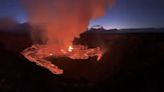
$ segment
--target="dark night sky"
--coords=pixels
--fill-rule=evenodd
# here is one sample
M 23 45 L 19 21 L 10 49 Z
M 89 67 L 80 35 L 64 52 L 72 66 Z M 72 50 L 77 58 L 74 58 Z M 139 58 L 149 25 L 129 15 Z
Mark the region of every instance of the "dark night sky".
M 114 6 L 107 11 L 107 15 L 99 19 L 92 21 L 90 26 L 93 25 L 99 24 L 104 26 L 106 28 L 134 28 L 153 27 L 164 27 L 164 0 L 117 0 Z M 21 22 L 25 22 L 27 20 L 27 16 L 25 11 L 22 6 L 20 0 L 1 0 L 0 3 L 0 16 L 11 16 L 15 18 Z

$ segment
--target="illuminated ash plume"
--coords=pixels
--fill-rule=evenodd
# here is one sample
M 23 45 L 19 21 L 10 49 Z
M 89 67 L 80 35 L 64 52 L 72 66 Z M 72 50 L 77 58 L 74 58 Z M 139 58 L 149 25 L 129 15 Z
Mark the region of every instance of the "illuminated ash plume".
M 39 25 L 43 27 L 44 25 L 44 28 L 47 32 L 48 41 L 47 44 L 52 45 L 53 45 L 53 47 L 61 49 L 67 49 L 69 45 L 71 45 L 74 38 L 74 37 L 78 37 L 80 33 L 85 32 L 89 24 L 90 20 L 95 19 L 99 17 L 104 15 L 107 8 L 112 2 L 112 0 L 24 0 L 25 5 L 28 13 L 29 15 L 29 21 L 33 26 Z
M 82 49 L 81 51 L 81 46 L 76 48 L 80 48 L 78 49 L 73 49 L 73 47 L 69 47 L 73 45 L 72 42 L 74 38 L 79 36 L 80 33 L 84 32 L 87 28 L 89 24 L 90 20 L 91 20 L 95 19 L 104 15 L 107 8 L 109 6 L 113 3 L 113 0 L 23 0 L 24 3 L 26 8 L 29 15 L 29 21 L 34 27 L 37 26 L 42 27 L 46 32 L 44 37 L 47 37 L 47 41 L 45 45 L 43 46 L 38 46 L 34 45 L 36 49 L 32 52 L 37 52 L 34 56 L 36 56 L 35 59 L 39 57 L 40 53 L 45 54 L 47 54 L 43 56 L 46 57 L 49 55 L 64 56 L 70 57 L 72 59 L 81 59 L 80 57 L 86 56 L 86 58 L 82 58 L 82 59 L 86 59 L 93 56 L 98 56 L 98 60 L 102 56 L 102 52 L 101 50 L 96 48 L 90 49 Z M 31 52 L 30 48 L 26 49 L 23 53 L 27 58 L 31 58 L 30 55 L 27 55 L 28 51 Z M 43 66 L 49 69 L 50 70 L 48 66 L 40 64 L 41 62 L 36 60 L 32 60 L 35 62 L 39 62 L 39 65 Z M 35 34 L 32 35 L 35 37 Z M 42 51 L 40 52 L 38 53 L 38 51 Z M 83 53 L 82 54 L 82 55 L 79 54 Z M 100 54 L 101 51 L 101 56 Z

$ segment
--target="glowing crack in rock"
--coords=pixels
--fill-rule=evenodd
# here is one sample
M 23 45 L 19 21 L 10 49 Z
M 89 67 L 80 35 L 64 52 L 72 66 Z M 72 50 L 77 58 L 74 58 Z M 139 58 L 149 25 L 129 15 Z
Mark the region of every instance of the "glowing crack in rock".
M 60 49 L 62 50 L 55 50 L 55 52 L 53 48 L 49 48 L 49 46 L 43 45 L 33 45 L 33 46 L 26 49 L 21 53 L 29 60 L 29 61 L 34 62 L 38 65 L 43 67 L 47 69 L 53 73 L 54 74 L 63 74 L 63 70 L 59 68 L 55 65 L 50 62 L 53 62 L 45 59 L 48 57 L 53 57 L 57 58 L 62 57 L 69 57 L 71 59 L 88 59 L 90 57 L 97 56 L 97 61 L 99 61 L 101 59 L 103 52 L 99 47 L 95 48 L 88 49 L 87 46 L 78 45 L 76 46 L 69 46 L 67 51 Z

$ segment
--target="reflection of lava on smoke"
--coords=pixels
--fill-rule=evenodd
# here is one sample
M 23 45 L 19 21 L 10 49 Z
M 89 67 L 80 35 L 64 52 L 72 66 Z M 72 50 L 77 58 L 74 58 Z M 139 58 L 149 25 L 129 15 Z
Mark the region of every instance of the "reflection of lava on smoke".
M 98 47 L 89 49 L 85 46 L 77 45 L 73 45 L 72 42 L 76 36 L 77 37 L 78 37 L 80 33 L 84 32 L 89 24 L 90 20 L 95 19 L 99 17 L 104 15 L 107 6 L 111 5 L 112 1 L 113 0 L 47 0 L 23 0 L 25 1 L 25 5 L 29 14 L 29 22 L 33 25 L 33 29 L 35 29 L 32 33 L 32 38 L 35 42 L 33 46 L 29 48 L 28 48 L 22 52 L 25 57 L 39 65 L 40 65 L 48 69 L 55 74 L 61 74 L 62 70 L 58 69 L 58 67 L 50 63 L 52 62 L 45 59 L 47 57 L 68 57 L 72 59 L 87 59 L 90 57 L 97 56 L 97 61 L 101 58 L 103 53 L 102 49 Z M 42 44 L 39 45 L 37 42 L 39 35 L 40 34 Z M 45 31 L 34 31 L 39 28 Z

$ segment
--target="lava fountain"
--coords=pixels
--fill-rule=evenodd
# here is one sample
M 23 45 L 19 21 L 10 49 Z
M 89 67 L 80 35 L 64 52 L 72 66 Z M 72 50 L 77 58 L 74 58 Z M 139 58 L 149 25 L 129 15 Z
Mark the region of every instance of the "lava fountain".
M 32 35 L 34 41 L 34 45 L 24 50 L 22 53 L 25 57 L 31 61 L 36 63 L 36 64 L 46 68 L 55 74 L 62 74 L 63 70 L 58 68 L 57 66 L 51 63 L 53 61 L 49 61 L 45 59 L 48 57 L 68 57 L 72 59 L 87 59 L 90 57 L 97 56 L 97 60 L 100 60 L 102 56 L 103 52 L 102 48 L 96 47 L 98 48 L 87 48 L 87 46 L 77 45 L 71 44 L 75 37 L 79 37 L 80 33 L 84 32 L 89 24 L 90 20 L 92 20 L 102 16 L 105 15 L 105 11 L 109 5 L 110 6 L 113 2 L 113 0 L 23 0 L 25 7 L 26 8 L 29 15 L 29 21 L 33 27 L 34 28 L 39 27 L 37 28 L 42 28 L 44 31 L 41 36 L 43 44 L 38 44 L 36 40 L 38 40 L 37 36 L 42 32 L 33 30 Z

